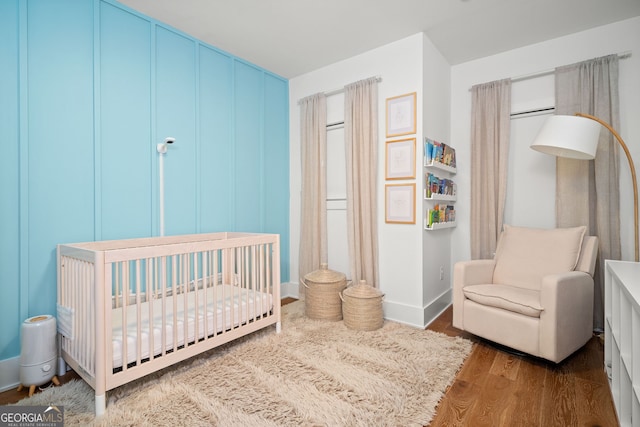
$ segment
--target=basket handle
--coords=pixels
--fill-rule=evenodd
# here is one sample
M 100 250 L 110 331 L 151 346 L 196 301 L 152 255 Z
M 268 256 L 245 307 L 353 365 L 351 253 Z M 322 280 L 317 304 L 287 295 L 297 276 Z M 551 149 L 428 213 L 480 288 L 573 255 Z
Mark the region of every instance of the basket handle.
M 300 281 L 304 286 L 304 287 L 308 289 L 309 288 L 308 285 L 307 285 L 302 277 L 300 277 Z
M 344 301 L 345 303 L 345 300 L 343 296 L 343 291 L 342 291 L 338 293 L 339 296 L 343 303 Z

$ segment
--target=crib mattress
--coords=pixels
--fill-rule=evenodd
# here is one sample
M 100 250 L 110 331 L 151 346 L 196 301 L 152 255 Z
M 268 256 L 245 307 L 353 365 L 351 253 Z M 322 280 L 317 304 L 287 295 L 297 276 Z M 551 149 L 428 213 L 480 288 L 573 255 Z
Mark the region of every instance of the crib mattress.
M 195 342 L 196 338 L 200 339 L 238 326 L 267 313 L 273 308 L 272 294 L 244 289 L 230 285 L 217 285 L 215 289 L 200 290 L 165 298 L 164 303 L 165 316 L 163 321 L 163 299 L 157 299 L 137 305 L 131 305 L 126 307 L 126 364 L 137 362 L 139 350 L 141 360 L 149 358 L 152 340 L 154 357 L 178 347 Z M 113 369 L 122 367 L 124 347 L 123 330 L 123 308 L 112 309 L 112 337 Z M 136 307 L 140 307 L 139 314 Z

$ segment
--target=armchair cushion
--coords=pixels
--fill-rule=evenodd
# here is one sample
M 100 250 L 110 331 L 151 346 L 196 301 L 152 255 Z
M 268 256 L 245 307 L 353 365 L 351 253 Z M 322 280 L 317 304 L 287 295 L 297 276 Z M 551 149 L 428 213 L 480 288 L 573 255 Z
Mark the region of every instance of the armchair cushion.
M 543 310 L 540 304 L 540 293 L 534 290 L 519 288 L 514 286 L 490 284 L 480 284 L 476 285 L 464 286 L 463 291 L 466 298 L 486 306 L 496 307 L 528 316 L 538 318 Z
M 493 276 L 493 284 L 509 285 L 539 291 L 543 276 L 562 273 L 574 270 L 579 258 L 583 240 L 586 230 L 585 226 L 567 228 L 543 229 L 516 227 L 505 225 L 499 241 L 495 256 L 496 264 Z

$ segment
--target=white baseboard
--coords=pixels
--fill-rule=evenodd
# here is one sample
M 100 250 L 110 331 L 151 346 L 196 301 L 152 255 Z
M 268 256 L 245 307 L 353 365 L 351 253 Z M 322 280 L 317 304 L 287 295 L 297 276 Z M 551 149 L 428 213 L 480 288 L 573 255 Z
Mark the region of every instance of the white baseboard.
M 383 311 L 385 319 L 401 323 L 418 328 L 422 328 L 423 318 L 423 308 L 418 306 L 412 306 L 387 300 L 383 300 Z
M 17 388 L 19 384 L 20 380 L 20 376 L 19 372 L 20 368 L 20 357 L 9 358 L 11 359 L 0 360 L 0 392 L 3 392 L 13 388 Z
M 452 298 L 452 291 L 448 290 L 424 307 L 408 305 L 391 301 L 383 301 L 384 318 L 411 326 L 423 329 L 434 320 L 451 304 Z
M 452 289 L 449 289 L 429 304 L 424 307 L 424 326 L 425 328 L 438 317 L 451 305 L 452 301 Z
M 300 297 L 299 288 L 299 284 L 297 283 L 293 283 L 290 282 L 286 283 L 282 283 L 281 286 L 281 298 L 285 298 L 289 297 L 299 299 Z

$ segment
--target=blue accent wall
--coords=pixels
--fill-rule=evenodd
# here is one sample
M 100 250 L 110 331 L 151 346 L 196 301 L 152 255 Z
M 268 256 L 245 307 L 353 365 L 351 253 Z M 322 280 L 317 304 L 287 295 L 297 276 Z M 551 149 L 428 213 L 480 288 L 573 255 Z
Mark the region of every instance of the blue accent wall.
M 60 243 L 153 236 L 159 234 L 158 157 L 155 146 L 169 136 L 176 139 L 165 158 L 165 235 L 218 231 L 240 231 L 280 233 L 282 282 L 289 281 L 289 190 L 288 81 L 111 0 L 1 0 L 0 5 L 0 107 L 0 180 L 0 286 L 3 290 L 0 305 L 0 361 L 20 355 L 20 325 L 26 318 L 41 314 L 55 314 L 56 294 L 55 247 Z
M 199 122 L 198 129 L 201 142 L 198 153 L 200 173 L 199 200 L 199 214 L 201 229 L 216 231 L 231 229 L 234 225 L 233 218 L 232 199 L 233 189 L 230 184 L 233 180 L 231 164 L 232 146 L 225 142 L 232 139 L 232 109 L 234 96 L 233 85 L 233 63 L 227 55 L 200 45 L 199 62 Z
M 27 292 L 28 311 L 22 314 L 27 317 L 41 313 L 54 315 L 56 296 L 56 268 L 55 245 L 61 242 L 94 239 L 94 188 L 93 101 L 93 3 L 67 0 L 52 2 L 27 2 L 27 53 L 26 93 L 20 93 L 20 102 L 26 102 L 26 132 L 20 135 L 20 145 L 28 150 L 20 160 L 20 166 L 27 174 L 27 180 L 20 182 L 21 198 L 26 199 L 26 212 L 20 212 L 21 230 L 21 245 L 26 245 L 26 258 L 21 257 L 20 264 L 23 268 L 20 283 L 21 292 Z
M 97 181 L 98 191 L 97 210 L 101 215 L 96 222 L 96 240 L 144 237 L 154 234 L 152 215 L 154 211 L 152 200 L 155 177 L 151 172 L 157 156 L 152 147 L 151 109 L 152 25 L 148 20 L 107 3 L 100 3 L 99 60 L 97 66 L 97 79 L 100 85 L 96 88 L 98 117 L 95 145 L 99 154 L 98 159 Z
M 235 74 L 234 85 L 236 96 L 234 108 L 235 123 L 234 130 L 236 143 L 233 155 L 233 177 L 236 184 L 236 191 L 234 195 L 235 217 L 235 228 L 256 231 L 261 228 L 262 214 L 260 199 L 263 184 L 261 159 L 263 154 L 262 134 L 261 129 L 263 117 L 263 92 L 256 90 L 262 87 L 262 73 L 257 69 L 249 65 L 239 63 L 235 64 Z M 243 123 L 255 123 L 259 126 L 244 126 Z

